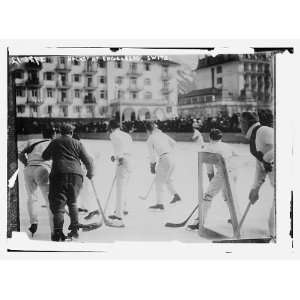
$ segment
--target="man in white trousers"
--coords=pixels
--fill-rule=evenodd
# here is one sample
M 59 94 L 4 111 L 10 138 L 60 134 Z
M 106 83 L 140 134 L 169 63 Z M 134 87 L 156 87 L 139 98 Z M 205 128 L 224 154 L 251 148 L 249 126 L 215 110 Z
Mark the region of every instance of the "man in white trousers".
M 218 129 L 212 129 L 209 135 L 210 139 L 210 143 L 206 147 L 204 151 L 212 153 L 216 153 L 222 155 L 226 163 L 228 175 L 232 178 L 232 182 L 236 184 L 236 172 L 234 164 L 232 159 L 238 155 L 234 150 L 229 144 L 222 142 L 222 132 Z M 204 195 L 203 200 L 203 222 L 205 222 L 207 215 L 212 203 L 213 198 L 222 190 L 224 196 L 225 182 L 223 172 L 220 166 L 216 166 L 216 175 L 214 170 L 214 166 L 210 164 L 206 164 L 209 181 L 209 185 Z M 199 222 L 197 217 L 194 223 L 188 226 L 189 230 L 199 230 Z M 231 188 L 233 189 L 236 187 L 232 186 Z
M 170 203 L 170 205 L 182 200 L 178 194 L 173 185 L 173 175 L 175 167 L 175 162 L 172 153 L 175 147 L 176 143 L 174 140 L 157 128 L 156 124 L 149 122 L 145 125 L 148 136 L 147 144 L 149 152 L 150 160 L 150 170 L 152 174 L 156 174 L 155 179 L 156 197 L 157 203 L 149 208 L 155 211 L 164 211 L 163 194 L 164 186 L 166 186 L 173 197 Z M 158 165 L 156 169 L 157 159 L 158 157 Z
M 49 221 L 51 236 L 53 235 L 53 216 L 50 209 L 49 204 L 48 196 L 49 190 L 49 176 L 51 168 L 51 161 L 44 161 L 42 158 L 42 154 L 49 144 L 51 140 L 55 135 L 55 130 L 49 127 L 43 129 L 43 139 L 32 139 L 27 142 L 25 147 L 19 154 L 19 159 L 25 166 L 24 170 L 24 174 L 25 186 L 27 193 L 28 197 L 27 202 L 27 207 L 30 219 L 30 225 L 29 230 L 33 236 L 36 232 L 38 227 L 38 219 L 39 203 L 37 195 L 37 191 L 38 187 L 39 187 L 43 197 L 46 204 L 49 217 Z
M 253 183 L 249 195 L 249 199 L 253 205 L 259 198 L 259 191 L 267 176 L 269 177 L 270 184 L 274 188 L 275 183 L 274 178 L 274 132 L 273 128 L 266 126 L 262 126 L 259 122 L 259 118 L 255 112 L 243 112 L 240 119 L 242 133 L 244 133 L 246 137 L 250 142 L 250 152 L 256 159 L 256 170 Z M 275 238 L 276 234 L 275 225 L 275 196 L 270 210 L 268 221 L 269 233 L 272 238 Z
M 197 122 L 193 122 L 193 132 L 192 141 L 198 144 L 200 148 L 204 148 L 204 142 L 201 132 L 199 130 L 199 126 Z
M 125 209 L 127 193 L 128 185 L 132 170 L 132 139 L 130 135 L 121 130 L 119 124 L 115 120 L 111 120 L 108 126 L 108 130 L 110 133 L 110 138 L 114 151 L 114 156 L 111 157 L 111 160 L 116 163 L 116 204 L 114 214 L 109 217 L 116 226 L 120 227 L 124 227 L 123 216 L 129 213 Z

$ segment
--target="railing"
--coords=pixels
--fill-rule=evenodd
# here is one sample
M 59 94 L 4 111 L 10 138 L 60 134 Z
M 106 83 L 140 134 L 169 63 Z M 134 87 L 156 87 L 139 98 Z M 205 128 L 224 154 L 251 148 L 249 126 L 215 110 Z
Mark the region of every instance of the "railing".
M 137 92 L 141 90 L 141 89 L 142 88 L 137 85 L 130 85 L 128 89 L 130 91 Z
M 37 78 L 33 79 L 28 79 L 26 82 L 26 86 L 31 87 L 37 87 L 41 86 L 41 83 L 39 79 Z
M 84 87 L 86 90 L 92 90 L 96 89 L 96 85 L 93 83 L 91 83 L 85 82 Z
M 44 100 L 38 97 L 28 97 L 27 100 L 27 104 L 31 105 L 32 106 L 38 106 L 43 104 L 44 102 Z
M 85 74 L 93 74 L 97 72 L 97 68 L 95 64 L 86 64 L 83 71 Z
M 96 104 L 96 100 L 95 96 L 91 97 L 89 96 L 85 96 L 84 99 L 84 104 Z
M 73 103 L 73 100 L 71 98 L 67 97 L 65 98 L 60 98 L 57 100 L 57 104 L 62 105 L 69 105 Z
M 59 63 L 61 62 L 57 63 L 55 69 L 58 71 L 64 71 L 69 72 L 71 69 L 71 64 L 69 62 L 61 63 Z
M 161 90 L 162 94 L 170 94 L 172 91 L 172 89 L 168 87 L 163 87 Z
M 128 76 L 133 77 L 137 77 L 142 75 L 143 74 L 136 69 L 130 69 L 127 73 Z
M 70 88 L 71 86 L 71 84 L 69 82 L 65 81 L 58 80 L 56 83 L 57 88 L 66 89 Z

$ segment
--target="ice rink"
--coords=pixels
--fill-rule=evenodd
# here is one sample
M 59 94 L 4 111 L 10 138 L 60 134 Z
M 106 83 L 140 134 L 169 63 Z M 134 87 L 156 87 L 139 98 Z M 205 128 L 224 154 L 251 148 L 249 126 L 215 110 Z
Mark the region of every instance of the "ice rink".
M 200 238 L 197 232 L 188 231 L 184 228 L 168 228 L 163 225 L 167 222 L 182 222 L 197 204 L 198 180 L 197 153 L 199 149 L 195 143 L 178 142 L 175 154 L 177 164 L 174 179 L 175 185 L 183 200 L 175 206 L 170 205 L 171 196 L 165 191 L 165 212 L 154 212 L 147 210 L 149 206 L 155 203 L 155 194 L 153 189 L 148 200 L 142 200 L 138 197 L 145 194 L 153 180 L 153 176 L 150 172 L 148 154 L 145 142 L 134 142 L 134 151 L 133 160 L 134 168 L 130 182 L 127 204 L 129 214 L 125 218 L 125 228 L 114 228 L 103 226 L 96 230 L 88 232 L 80 232 L 79 242 L 145 241 L 166 241 L 177 240 L 183 242 L 209 242 L 208 239 Z M 113 155 L 112 147 L 109 141 L 97 140 L 81 140 L 88 152 L 95 158 L 96 166 L 96 174 L 94 179 L 100 200 L 104 206 L 114 175 L 115 166 L 110 160 L 110 156 Z M 246 238 L 267 237 L 267 223 L 269 211 L 273 197 L 273 190 L 267 179 L 261 189 L 260 198 L 256 204 L 252 206 L 242 228 L 242 236 Z M 249 145 L 239 144 L 232 144 L 239 156 L 236 160 L 238 176 L 236 190 L 237 199 L 242 214 L 248 202 L 248 194 L 253 180 L 255 168 L 255 160 L 249 153 Z M 225 235 L 232 236 L 232 226 L 226 222 L 229 218 L 229 210 L 220 193 L 214 200 L 206 222 L 206 226 Z M 20 219 L 21 231 L 25 232 L 30 227 L 26 203 L 27 197 L 24 185 L 23 167 L 20 162 L 19 181 Z M 44 240 L 50 240 L 47 211 L 43 199 L 39 193 L 40 204 L 39 219 L 39 228 L 33 239 Z M 82 190 L 80 204 L 90 210 L 97 209 L 96 201 L 89 182 L 86 177 L 86 189 Z M 107 211 L 109 215 L 114 210 L 115 193 L 113 192 Z M 69 223 L 69 218 L 65 214 L 65 234 Z M 206 174 L 204 180 L 204 189 L 208 182 Z M 84 214 L 80 214 L 81 223 L 88 223 L 82 219 Z M 90 221 L 95 222 L 99 220 L 97 216 Z M 19 142 L 19 149 L 21 149 L 23 142 Z

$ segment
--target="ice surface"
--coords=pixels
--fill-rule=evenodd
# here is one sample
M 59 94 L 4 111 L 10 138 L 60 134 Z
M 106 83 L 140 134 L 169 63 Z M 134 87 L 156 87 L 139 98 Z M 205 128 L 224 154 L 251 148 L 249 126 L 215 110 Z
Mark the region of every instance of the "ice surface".
M 134 142 L 134 153 L 133 157 L 134 169 L 129 185 L 127 205 L 129 215 L 125 217 L 126 228 L 113 228 L 104 226 L 94 231 L 80 233 L 80 242 L 138 241 L 166 241 L 177 240 L 183 242 L 208 242 L 209 240 L 200 238 L 197 232 L 191 232 L 183 228 L 167 228 L 163 225 L 167 222 L 182 222 L 197 204 L 198 175 L 197 164 L 197 153 L 199 149 L 195 143 L 178 142 L 175 156 L 177 164 L 174 179 L 175 185 L 183 200 L 175 206 L 168 205 L 172 197 L 165 191 L 165 212 L 151 212 L 146 208 L 155 203 L 155 194 L 153 189 L 147 201 L 139 199 L 139 195 L 145 195 L 153 179 L 150 173 L 148 154 L 145 142 Z M 96 166 L 96 174 L 94 179 L 99 196 L 103 206 L 104 206 L 114 175 L 114 164 L 110 161 L 110 157 L 113 153 L 111 143 L 103 140 L 81 140 L 88 152 L 95 158 Z M 244 223 L 242 233 L 244 237 L 267 237 L 267 223 L 269 210 L 273 199 L 273 189 L 267 179 L 261 189 L 259 201 L 251 209 Z M 232 144 L 236 151 L 240 155 L 237 159 L 238 173 L 236 192 L 241 212 L 245 209 L 248 202 L 248 195 L 254 176 L 255 160 L 249 153 L 248 145 L 240 144 Z M 232 227 L 227 222 L 230 213 L 220 193 L 214 200 L 206 222 L 207 227 L 232 237 Z M 21 231 L 26 231 L 30 224 L 26 204 L 27 197 L 24 185 L 23 169 L 20 165 L 19 181 L 20 217 Z M 49 240 L 50 235 L 47 212 L 42 198 L 39 193 L 40 204 L 39 219 L 39 227 L 34 239 Z M 96 209 L 97 205 L 89 181 L 86 179 L 86 187 L 81 194 L 80 204 L 90 210 Z M 107 209 L 109 215 L 114 209 L 115 193 L 113 193 Z M 65 234 L 69 223 L 69 218 L 65 214 Z M 206 175 L 203 183 L 206 187 L 208 183 Z M 98 221 L 98 217 L 94 217 L 90 222 Z

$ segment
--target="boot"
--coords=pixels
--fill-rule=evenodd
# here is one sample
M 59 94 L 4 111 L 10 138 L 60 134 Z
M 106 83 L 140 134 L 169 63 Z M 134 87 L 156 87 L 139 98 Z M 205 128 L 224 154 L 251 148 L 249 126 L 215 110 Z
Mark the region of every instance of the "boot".
M 177 194 L 176 193 L 170 203 L 171 204 L 175 204 L 177 202 L 182 200 L 180 196 Z
M 32 236 L 32 238 L 37 230 L 38 226 L 38 224 L 34 223 L 35 224 L 31 224 L 31 226 L 27 229 L 31 232 Z
M 58 241 L 64 242 L 66 239 L 66 237 L 61 229 L 56 229 L 52 235 L 51 236 L 51 240 L 56 242 L 60 242 Z

